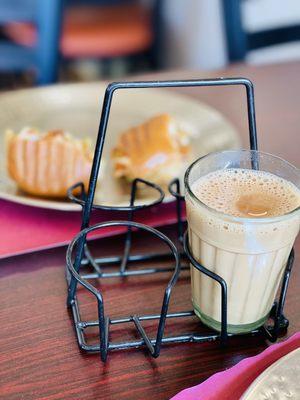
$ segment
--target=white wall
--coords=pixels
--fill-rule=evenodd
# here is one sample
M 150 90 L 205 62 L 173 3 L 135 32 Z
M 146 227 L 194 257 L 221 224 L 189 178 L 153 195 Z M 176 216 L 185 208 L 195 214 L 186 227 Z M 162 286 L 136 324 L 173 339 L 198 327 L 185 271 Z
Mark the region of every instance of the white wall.
M 259 30 L 285 26 L 296 24 L 300 24 L 300 0 L 248 0 L 244 2 L 242 10 L 243 23 L 248 32 L 253 32 Z M 251 63 L 256 64 L 295 60 L 300 60 L 300 41 L 269 47 L 265 49 L 263 49 L 248 52 L 246 60 Z
M 294 24 L 300 24 L 300 0 L 246 0 L 243 4 L 242 12 L 244 24 L 247 31 L 253 31 Z
M 164 57 L 166 67 L 179 68 L 203 68 L 205 69 L 218 68 L 226 63 L 226 56 L 225 43 L 223 31 L 223 20 L 221 6 L 221 0 L 165 0 L 164 17 L 165 36 L 164 41 Z

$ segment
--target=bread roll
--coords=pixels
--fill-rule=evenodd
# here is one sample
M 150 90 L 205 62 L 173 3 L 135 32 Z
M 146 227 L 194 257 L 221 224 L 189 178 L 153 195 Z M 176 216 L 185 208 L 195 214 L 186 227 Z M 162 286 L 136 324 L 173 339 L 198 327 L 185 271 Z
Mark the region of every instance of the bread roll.
M 47 197 L 57 197 L 63 198 L 67 196 L 67 189 L 74 184 L 82 181 L 87 188 L 92 162 L 92 155 L 90 149 L 90 143 L 87 139 L 82 140 L 73 138 L 70 134 L 61 130 L 50 131 L 42 133 L 35 129 L 31 128 L 25 128 L 18 135 L 12 131 L 6 131 L 7 163 L 7 167 L 9 175 L 23 191 L 32 195 Z
M 168 114 L 163 114 L 154 117 L 142 124 L 134 127 L 124 132 L 120 135 L 116 146 L 112 152 L 112 156 L 114 163 L 114 175 L 118 178 L 122 177 L 129 181 L 139 177 L 163 185 L 168 184 L 171 180 L 179 175 L 185 161 L 189 159 L 191 151 L 188 134 L 180 128 L 179 124 Z

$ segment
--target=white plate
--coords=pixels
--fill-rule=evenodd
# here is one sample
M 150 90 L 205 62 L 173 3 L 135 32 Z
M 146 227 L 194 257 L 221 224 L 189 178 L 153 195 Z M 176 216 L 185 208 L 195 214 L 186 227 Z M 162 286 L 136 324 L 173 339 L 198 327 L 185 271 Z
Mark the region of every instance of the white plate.
M 1 173 L 0 186 L 0 198 L 27 205 L 69 211 L 79 210 L 79 206 L 68 201 L 56 201 L 29 196 L 19 190 L 13 181 L 8 178 L 5 165 L 4 132 L 8 127 L 18 131 L 25 126 L 33 126 L 42 130 L 62 128 L 79 137 L 89 136 L 95 144 L 105 88 L 105 83 L 90 83 L 66 84 L 11 92 L 0 95 L 0 126 L 1 130 L 0 141 L 0 169 Z M 110 151 L 115 144 L 118 136 L 123 130 L 142 122 L 154 115 L 166 112 L 187 123 L 194 134 L 192 140 L 195 158 L 199 157 L 213 151 L 237 147 L 239 143 L 238 137 L 232 125 L 218 112 L 212 108 L 193 99 L 170 91 L 157 89 L 136 89 L 118 91 L 114 94 L 103 156 L 105 168 L 100 168 L 100 177 L 94 201 L 99 204 L 123 205 L 128 203 L 128 192 L 112 176 L 110 158 Z M 147 195 L 143 202 L 152 200 L 151 196 Z M 164 201 L 172 201 L 172 197 L 167 195 Z
M 300 400 L 300 347 L 280 359 L 274 363 L 261 374 L 259 376 L 250 386 L 241 398 L 240 400 L 282 400 L 286 399 L 295 400 Z

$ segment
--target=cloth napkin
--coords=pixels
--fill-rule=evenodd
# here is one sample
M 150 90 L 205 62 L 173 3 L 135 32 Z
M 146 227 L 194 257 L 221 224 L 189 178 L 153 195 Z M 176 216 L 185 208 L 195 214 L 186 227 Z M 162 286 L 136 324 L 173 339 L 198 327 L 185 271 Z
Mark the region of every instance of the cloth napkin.
M 300 332 L 298 332 L 285 341 L 272 345 L 258 355 L 244 359 L 230 369 L 215 374 L 199 385 L 186 389 L 174 396 L 171 400 L 238 400 L 247 389 L 252 382 L 268 367 L 276 361 L 290 352 L 300 347 Z
M 68 212 L 32 207 L 19 204 L 4 200 L 0 200 L 0 259 L 11 256 L 45 249 L 68 244 L 73 237 L 80 231 L 81 219 L 81 212 Z M 176 215 L 175 202 L 167 204 L 162 204 L 157 206 L 135 212 L 134 220 L 155 227 L 172 224 L 176 221 Z M 115 212 L 96 210 L 92 214 L 91 225 L 104 221 L 117 220 L 127 220 L 128 214 L 124 212 Z M 115 235 L 123 232 L 127 229 L 121 226 L 116 228 L 107 228 L 95 231 L 88 237 L 91 239 L 100 238 Z

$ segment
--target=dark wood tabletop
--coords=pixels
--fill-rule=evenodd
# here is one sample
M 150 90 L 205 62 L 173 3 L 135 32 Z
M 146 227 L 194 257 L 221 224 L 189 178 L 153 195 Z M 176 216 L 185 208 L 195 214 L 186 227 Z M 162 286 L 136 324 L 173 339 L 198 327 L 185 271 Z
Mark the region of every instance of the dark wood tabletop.
M 261 338 L 250 338 L 240 337 L 230 340 L 228 348 L 220 348 L 217 343 L 198 344 L 192 343 L 163 346 L 159 359 L 153 359 L 143 350 L 136 350 L 111 352 L 105 366 L 101 362 L 98 354 L 82 354 L 78 348 L 70 314 L 66 308 L 65 247 L 6 259 L 0 261 L 0 285 L 1 301 L 0 324 L 0 399 L 112 399 L 168 399 L 182 389 L 199 383 L 215 373 L 230 367 L 246 357 L 257 354 L 270 345 Z M 237 65 L 221 71 L 207 72 L 175 72 L 152 75 L 151 78 L 185 78 L 227 76 L 243 76 L 251 78 L 255 85 L 259 145 L 261 149 L 281 156 L 299 166 L 300 156 L 300 115 L 299 111 L 300 97 L 300 63 L 289 63 L 279 65 L 255 67 Z M 135 277 L 121 281 L 116 279 L 100 283 L 104 295 L 106 311 L 113 317 L 120 317 L 125 315 L 158 312 L 162 300 L 163 290 L 169 277 L 166 273 L 139 278 Z M 244 91 L 239 88 L 220 89 L 184 89 L 178 90 L 218 108 L 240 131 L 245 147 L 248 143 Z M 299 258 L 296 257 L 285 310 L 285 314 L 290 320 L 288 336 L 300 330 L 299 293 L 300 277 Z M 189 278 L 185 271 L 172 294 L 170 309 L 174 311 L 190 309 Z M 114 254 L 116 248 L 121 248 L 121 237 L 116 237 L 94 242 L 91 250 L 100 255 Z M 167 324 L 167 333 L 202 330 L 195 317 L 182 322 Z M 97 316 L 94 299 L 82 293 L 81 304 L 85 318 L 95 319 Z M 124 325 L 124 330 L 116 329 L 112 331 L 113 339 L 138 337 L 130 325 Z M 153 245 L 145 235 L 138 235 L 135 239 L 137 248 L 144 250 Z M 162 230 L 172 237 L 175 230 L 174 226 L 166 227 Z M 95 339 L 97 331 L 90 331 L 90 339 Z M 296 244 L 296 253 L 300 251 L 300 240 Z M 146 324 L 150 332 L 152 328 Z

